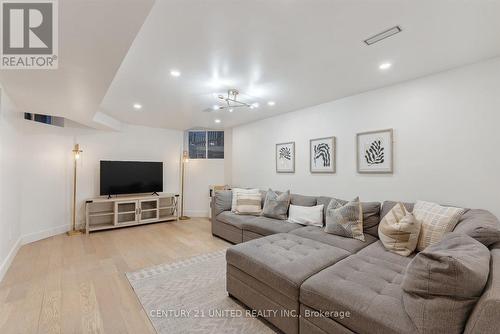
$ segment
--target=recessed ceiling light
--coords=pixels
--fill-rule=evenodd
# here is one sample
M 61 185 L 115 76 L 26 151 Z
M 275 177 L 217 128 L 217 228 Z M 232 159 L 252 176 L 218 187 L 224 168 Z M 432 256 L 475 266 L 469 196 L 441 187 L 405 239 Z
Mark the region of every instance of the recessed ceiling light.
M 219 110 L 220 108 L 220 106 L 219 105 L 215 105 L 211 108 L 214 110 Z
M 379 65 L 379 69 L 384 70 L 385 70 L 389 69 L 392 65 L 392 64 L 388 62 L 384 62 L 386 63 L 383 63 Z
M 142 109 L 142 105 L 137 103 L 136 102 L 133 106 L 134 109 L 138 110 Z
M 256 102 L 251 105 L 253 108 L 258 108 L 260 106 L 259 103 Z
M 267 104 L 270 106 L 274 106 L 275 104 L 275 102 L 273 101 L 269 101 Z
M 177 70 L 171 70 L 170 72 L 171 76 L 175 77 L 179 77 L 181 74 L 181 72 Z
M 213 122 L 217 123 L 221 123 L 221 120 L 219 119 L 215 119 L 215 121 Z
M 231 113 L 235 110 L 232 108 L 230 108 L 229 111 Z

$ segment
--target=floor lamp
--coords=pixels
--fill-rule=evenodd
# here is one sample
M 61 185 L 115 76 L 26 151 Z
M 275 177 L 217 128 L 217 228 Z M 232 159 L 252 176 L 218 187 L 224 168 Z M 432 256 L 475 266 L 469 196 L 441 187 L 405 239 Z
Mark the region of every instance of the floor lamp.
M 184 215 L 184 192 L 185 172 L 185 166 L 189 160 L 187 151 L 184 151 L 183 154 L 181 164 L 181 210 L 179 220 L 187 220 L 191 218 L 189 217 Z
M 80 155 L 83 151 L 80 148 L 79 144 L 75 144 L 74 149 L 72 150 L 74 158 L 74 166 L 73 185 L 73 189 L 72 218 L 72 225 L 70 231 L 67 232 L 69 236 L 78 235 L 82 233 L 81 231 L 76 229 L 76 222 L 77 210 L 76 206 L 77 184 L 77 163 L 80 157 Z

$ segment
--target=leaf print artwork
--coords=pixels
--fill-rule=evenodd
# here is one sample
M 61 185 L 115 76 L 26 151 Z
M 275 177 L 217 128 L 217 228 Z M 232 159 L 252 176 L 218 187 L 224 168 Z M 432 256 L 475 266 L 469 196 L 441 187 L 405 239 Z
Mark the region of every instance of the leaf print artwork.
M 384 159 L 384 148 L 382 144 L 381 140 L 374 140 L 369 147 L 365 152 L 365 157 L 367 164 L 372 165 L 383 164 L 385 160 Z
M 279 151 L 279 159 L 282 159 L 291 160 L 291 151 L 289 147 L 282 147 Z

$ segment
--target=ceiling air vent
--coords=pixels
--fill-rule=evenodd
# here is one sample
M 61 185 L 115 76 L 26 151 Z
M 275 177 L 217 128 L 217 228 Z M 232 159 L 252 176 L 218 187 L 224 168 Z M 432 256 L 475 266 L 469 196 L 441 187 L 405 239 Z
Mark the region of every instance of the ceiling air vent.
M 368 46 L 376 43 L 382 40 L 401 32 L 402 30 L 399 26 L 395 26 L 382 32 L 375 35 L 363 41 L 368 45 Z

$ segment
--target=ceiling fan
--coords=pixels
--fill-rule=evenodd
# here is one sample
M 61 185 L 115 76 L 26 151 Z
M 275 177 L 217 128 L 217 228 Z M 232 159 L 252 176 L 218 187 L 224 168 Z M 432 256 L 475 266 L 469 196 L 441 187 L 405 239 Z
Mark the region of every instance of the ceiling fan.
M 252 103 L 248 103 L 238 100 L 239 91 L 236 89 L 229 89 L 226 96 L 222 95 L 222 94 L 217 96 L 218 100 L 219 100 L 220 104 L 214 105 L 213 107 L 202 110 L 206 112 L 211 112 L 221 110 L 227 110 L 230 112 L 234 111 L 237 108 L 248 108 L 253 109 L 259 107 L 259 103 L 256 102 Z

